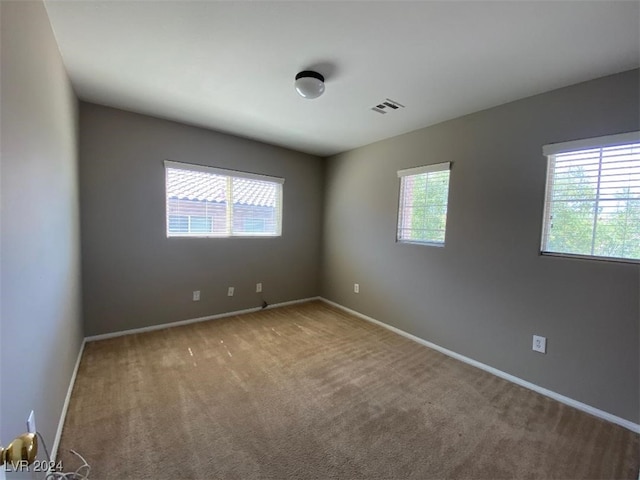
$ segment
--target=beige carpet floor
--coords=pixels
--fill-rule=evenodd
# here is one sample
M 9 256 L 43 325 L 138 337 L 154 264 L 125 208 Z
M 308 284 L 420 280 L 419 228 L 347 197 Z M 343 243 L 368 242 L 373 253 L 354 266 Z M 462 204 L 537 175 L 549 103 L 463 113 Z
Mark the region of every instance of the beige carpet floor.
M 77 449 L 92 466 L 91 479 L 378 479 L 621 478 L 638 479 L 639 435 L 569 407 L 467 365 L 320 302 L 309 303 L 86 344 L 63 432 L 59 453 L 68 471 L 79 464 L 67 450 Z

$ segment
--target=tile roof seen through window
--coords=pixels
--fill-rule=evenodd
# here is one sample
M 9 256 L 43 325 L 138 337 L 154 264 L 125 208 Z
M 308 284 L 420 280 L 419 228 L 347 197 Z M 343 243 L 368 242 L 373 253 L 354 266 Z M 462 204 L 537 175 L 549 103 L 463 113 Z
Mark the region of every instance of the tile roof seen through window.
M 226 201 L 227 181 L 229 177 L 205 172 L 193 171 L 171 168 L 167 168 L 167 196 L 171 199 L 203 201 L 222 203 Z M 269 207 L 275 207 L 277 199 L 277 184 L 271 182 L 245 178 L 231 177 L 233 203 Z

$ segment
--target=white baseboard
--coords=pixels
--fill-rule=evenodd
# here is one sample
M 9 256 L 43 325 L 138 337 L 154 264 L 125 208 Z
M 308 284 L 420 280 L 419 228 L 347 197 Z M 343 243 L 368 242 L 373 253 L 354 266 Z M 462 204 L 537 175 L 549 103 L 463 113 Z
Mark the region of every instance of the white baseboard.
M 582 411 L 615 424 L 619 425 L 636 433 L 640 433 L 640 425 L 594 407 L 532 383 L 462 355 L 387 324 L 373 318 L 351 309 L 324 298 L 320 296 L 320 300 L 326 303 L 367 321 L 373 323 L 414 341 L 456 359 L 516 384 L 541 394 Z
M 55 461 L 57 454 L 66 416 L 75 382 L 85 345 L 86 341 L 83 339 L 80 349 L 78 353 L 76 362 L 69 385 L 63 406 L 54 440 L 50 454 L 51 461 Z
M 244 314 L 257 312 L 263 309 L 261 306 L 252 308 L 229 312 L 179 321 L 126 330 L 90 336 L 85 337 L 85 341 L 89 342 L 129 335 L 176 327 L 205 321 L 217 319 Z M 295 304 L 303 303 L 315 300 L 320 300 L 320 297 L 311 297 L 300 299 L 269 305 L 265 309 L 277 308 Z
M 321 300 L 321 297 L 317 296 L 313 297 L 311 297 L 289 301 L 281 302 L 276 304 L 270 305 L 267 306 L 266 309 L 278 308 L 291 305 L 310 302 L 310 301 L 314 301 Z

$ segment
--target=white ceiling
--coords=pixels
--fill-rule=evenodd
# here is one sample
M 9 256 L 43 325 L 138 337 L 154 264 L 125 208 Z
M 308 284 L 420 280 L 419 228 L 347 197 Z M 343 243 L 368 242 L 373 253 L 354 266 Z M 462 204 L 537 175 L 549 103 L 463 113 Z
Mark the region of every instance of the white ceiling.
M 81 99 L 222 131 L 323 156 L 340 152 L 476 111 L 561 87 L 640 66 L 640 1 L 425 1 L 421 2 L 239 1 L 90 1 L 46 0 L 45 4 L 73 86 Z M 294 75 L 302 69 L 315 69 L 327 77 L 325 94 L 317 100 L 306 100 L 294 93 Z M 373 112 L 370 108 L 388 97 L 407 107 L 384 115 Z

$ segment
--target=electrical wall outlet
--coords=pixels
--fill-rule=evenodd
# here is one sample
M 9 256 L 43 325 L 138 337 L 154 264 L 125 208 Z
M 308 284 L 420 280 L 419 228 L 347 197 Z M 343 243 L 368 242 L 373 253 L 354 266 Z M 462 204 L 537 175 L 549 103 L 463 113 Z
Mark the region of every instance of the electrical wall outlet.
M 258 293 L 262 292 L 262 284 L 261 282 L 256 284 L 256 293 Z
M 37 432 L 36 428 L 35 415 L 34 411 L 32 410 L 29 415 L 26 422 L 27 426 L 27 429 L 28 433 L 35 433 Z
M 193 291 L 193 301 L 199 301 L 200 299 L 200 291 Z
M 532 349 L 535 351 L 542 353 L 546 353 L 546 337 L 535 335 L 533 335 L 533 344 Z
M 234 295 L 234 287 L 228 287 L 228 295 L 229 297 L 233 297 Z
M 359 293 L 359 285 L 358 283 L 354 283 L 354 293 Z

